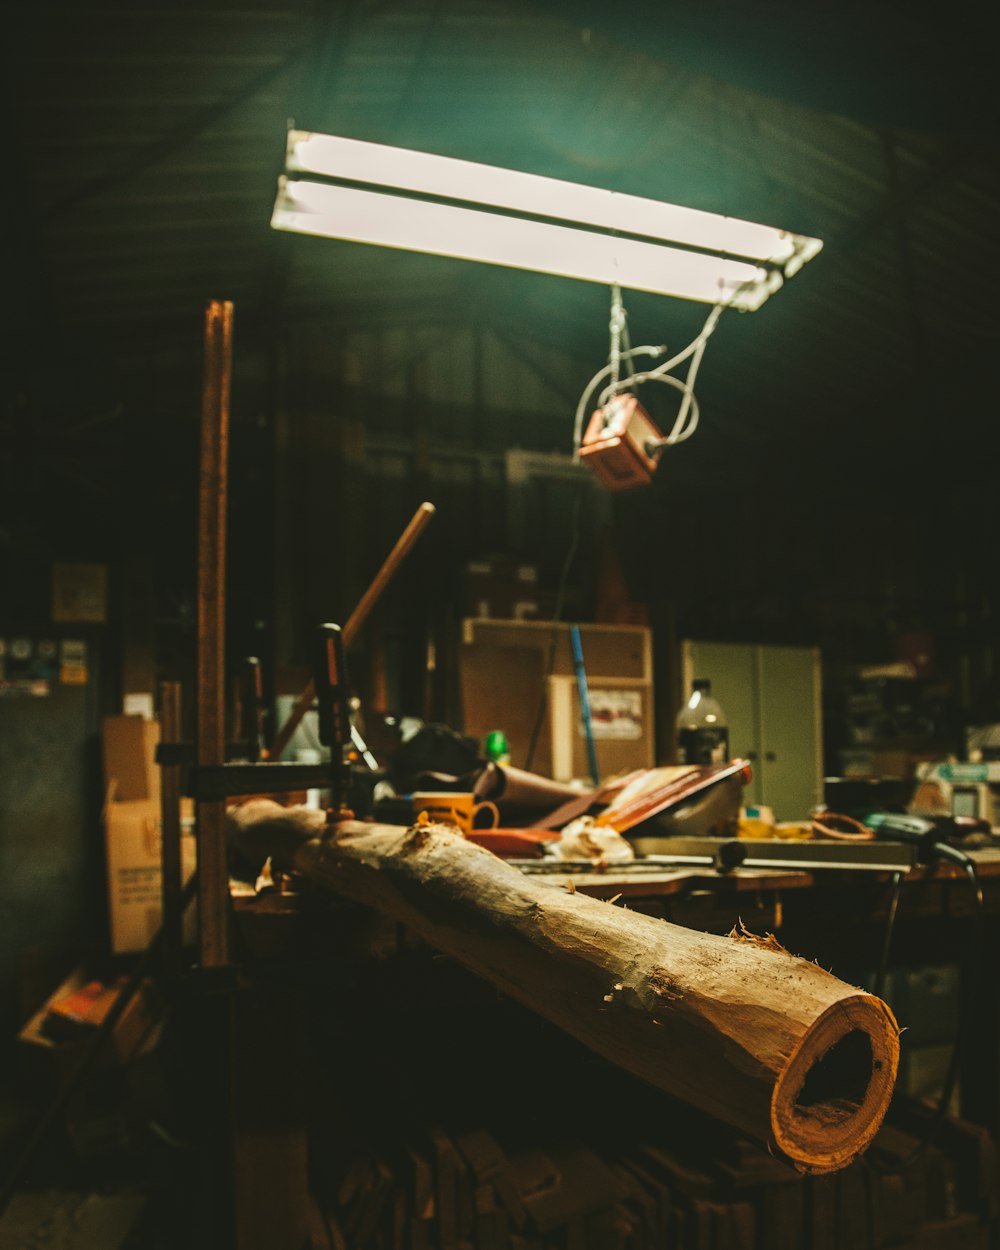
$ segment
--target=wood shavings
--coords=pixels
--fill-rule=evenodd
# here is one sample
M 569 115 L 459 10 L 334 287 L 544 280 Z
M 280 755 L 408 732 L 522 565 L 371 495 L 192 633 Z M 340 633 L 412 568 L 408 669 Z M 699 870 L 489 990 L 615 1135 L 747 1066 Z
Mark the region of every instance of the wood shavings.
M 747 929 L 740 917 L 736 924 L 727 936 L 736 941 L 747 943 L 761 949 L 765 949 L 784 954 L 790 954 L 780 943 L 773 933 L 768 933 L 762 936 L 758 935 Z
M 255 881 L 254 890 L 255 894 L 260 894 L 269 891 L 277 889 L 277 884 L 274 878 L 272 868 L 272 858 L 268 857 Z

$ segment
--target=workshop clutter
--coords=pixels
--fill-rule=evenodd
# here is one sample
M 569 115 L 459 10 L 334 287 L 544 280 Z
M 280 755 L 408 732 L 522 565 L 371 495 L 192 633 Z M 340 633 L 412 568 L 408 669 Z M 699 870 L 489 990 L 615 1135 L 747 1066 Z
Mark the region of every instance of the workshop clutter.
M 391 753 L 385 780 L 379 787 L 372 815 L 379 821 L 408 825 L 425 810 L 431 818 L 456 825 L 468 834 L 479 835 L 485 826 L 521 827 L 536 824 L 570 800 L 579 800 L 592 793 L 485 757 L 476 738 L 461 734 L 445 725 L 416 723 Z
M 448 791 L 415 792 L 412 797 L 414 817 L 418 819 L 423 815 L 430 820 L 452 824 L 468 836 L 477 828 L 493 828 L 498 824 L 499 814 L 496 805 L 489 801 L 480 799 L 471 791 Z
M 108 1017 L 125 985 L 126 978 L 97 979 L 83 966 L 73 970 L 25 1024 L 19 1034 L 19 1041 L 45 1055 L 45 1063 L 60 1079 L 69 1074 Z M 145 983 L 130 996 L 114 1025 L 103 1054 L 106 1062 L 120 1065 L 128 1062 L 159 1019 L 158 1004 L 150 983 Z
M 83 1192 L 75 1189 L 66 1191 L 54 1190 L 26 1192 L 14 1195 L 0 1219 L 0 1246 L 60 1247 L 69 1250 L 100 1245 L 101 1250 L 118 1250 L 128 1242 L 142 1215 L 147 1201 L 145 1195 L 134 1193 Z
M 943 1119 L 932 1141 L 922 1146 L 934 1113 L 898 1098 L 864 1159 L 832 1175 L 805 1176 L 742 1136 L 615 1069 L 448 962 L 410 947 L 386 958 L 355 989 L 355 1010 L 347 1019 L 338 1007 L 317 1011 L 316 1055 L 322 1071 L 310 1083 L 313 1125 L 310 1137 L 311 1176 L 328 1243 L 317 1237 L 314 1244 L 378 1250 L 608 1250 L 803 1250 L 960 1246 L 986 1250 L 998 1205 L 997 1149 L 987 1130 L 955 1119 Z M 415 1016 L 436 1020 L 435 1030 L 413 1030 L 404 1044 L 388 1022 Z M 347 1091 L 334 1079 L 349 1059 L 354 1080 Z M 443 1048 L 441 1035 L 462 1043 Z
M 499 854 L 522 858 L 542 856 L 558 839 L 559 830 L 574 832 L 582 819 L 616 836 L 632 830 L 650 835 L 737 836 L 744 789 L 752 775 L 748 762 L 739 759 L 720 765 L 667 766 L 622 772 L 596 787 L 570 783 L 482 757 L 477 740 L 438 724 L 421 725 L 397 747 L 372 812 L 377 821 L 408 824 L 425 813 L 425 818 L 455 825 L 469 837 Z
M 953 752 L 959 734 L 946 683 L 931 678 L 923 664 L 902 660 L 893 664 L 863 667 L 843 679 L 832 695 L 838 707 L 843 745 L 838 752 L 840 774 L 846 777 L 894 778 L 913 782 L 921 764 L 936 762 Z
M 556 621 L 466 619 L 463 623 L 459 665 L 463 730 L 483 742 L 497 726 L 503 726 L 515 764 L 562 782 L 593 776 L 588 757 L 588 735 L 592 741 L 600 778 L 655 764 L 654 697 L 651 630 L 640 626 L 605 624 L 572 625 Z M 579 666 L 574 655 L 574 629 L 583 661 Z M 583 683 L 587 693 L 587 715 L 580 692 Z
M 144 950 L 160 926 L 161 915 L 161 824 L 159 768 L 154 759 L 159 737 L 159 724 L 137 715 L 106 716 L 101 723 L 105 801 L 104 822 L 111 951 L 116 955 Z M 196 858 L 193 824 L 193 807 L 188 799 L 182 801 L 182 864 L 185 881 L 194 870 Z
M 81 1070 L 90 1072 L 86 1080 L 79 1083 L 62 1108 L 59 1119 L 69 1151 L 78 1159 L 117 1158 L 137 1148 L 145 1136 L 148 1116 L 163 1114 L 169 1103 L 159 1052 L 165 1021 L 164 1002 L 149 978 L 139 982 L 82 964 L 73 970 L 19 1030 L 18 1066 L 26 1090 L 52 1101 L 74 1086 Z
M 833 1176 L 803 1177 L 740 1138 L 696 1148 L 663 1134 L 610 1149 L 599 1141 L 567 1145 L 559 1136 L 507 1150 L 486 1129 L 434 1129 L 353 1159 L 326 1200 L 325 1218 L 335 1245 L 405 1250 L 422 1246 L 475 1250 L 563 1250 L 568 1246 L 613 1247 L 628 1250 L 674 1245 L 689 1250 L 800 1250 L 804 1246 L 843 1250 L 873 1247 L 961 1246 L 979 1250 L 989 1247 L 988 1221 L 996 1213 L 997 1197 L 990 1180 L 997 1167 L 996 1148 L 985 1129 L 952 1120 L 939 1143 L 905 1171 L 901 1165 L 918 1144 L 916 1136 L 899 1127 L 884 1125 L 871 1148 L 869 1165 L 860 1162 Z

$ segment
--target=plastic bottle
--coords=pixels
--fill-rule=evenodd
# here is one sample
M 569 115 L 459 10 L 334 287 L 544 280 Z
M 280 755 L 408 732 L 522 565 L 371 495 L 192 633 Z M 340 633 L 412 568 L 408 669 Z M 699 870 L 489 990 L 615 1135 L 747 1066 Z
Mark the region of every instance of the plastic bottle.
M 711 694 L 711 682 L 706 679 L 695 679 L 689 700 L 679 713 L 676 722 L 679 763 L 690 765 L 709 765 L 726 763 L 729 757 L 728 728 L 724 711 L 718 702 Z

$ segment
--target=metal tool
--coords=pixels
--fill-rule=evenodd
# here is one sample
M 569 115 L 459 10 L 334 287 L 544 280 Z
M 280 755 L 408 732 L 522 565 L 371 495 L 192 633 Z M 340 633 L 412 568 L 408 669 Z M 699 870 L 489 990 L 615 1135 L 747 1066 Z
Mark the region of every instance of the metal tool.
M 317 626 L 314 645 L 313 678 L 318 707 L 318 735 L 321 743 L 331 749 L 333 804 L 334 809 L 344 806 L 349 777 L 349 765 L 345 758 L 345 749 L 352 745 L 352 729 L 350 699 L 346 667 L 343 633 L 339 625 L 328 623 Z
M 377 601 L 414 545 L 435 511 L 434 505 L 425 501 L 419 507 L 348 620 L 344 628 L 345 646 L 350 645 Z M 278 760 L 305 714 L 312 706 L 316 692 L 311 681 L 298 697 L 285 722 L 278 731 L 270 747 L 270 758 Z
M 917 859 L 914 848 L 900 842 L 885 841 L 847 842 L 836 840 L 757 839 L 694 837 L 637 837 L 631 840 L 643 863 L 707 865 L 726 872 L 734 867 L 807 871 L 822 870 L 862 870 L 882 872 L 910 871 Z
M 255 761 L 267 758 L 264 731 L 265 705 L 263 695 L 262 665 L 257 657 L 249 656 L 242 662 L 240 674 L 240 723 L 236 736 L 246 744 L 246 758 Z
M 596 871 L 642 875 L 673 868 L 705 868 L 724 873 L 735 868 L 747 868 L 809 872 L 820 870 L 906 872 L 913 868 L 917 859 L 916 849 L 908 844 L 886 841 L 855 843 L 819 840 L 767 840 L 701 837 L 662 837 L 632 839 L 639 857 L 631 862 L 594 864 L 590 861 L 568 861 L 555 858 L 510 861 L 527 873 L 568 873 Z

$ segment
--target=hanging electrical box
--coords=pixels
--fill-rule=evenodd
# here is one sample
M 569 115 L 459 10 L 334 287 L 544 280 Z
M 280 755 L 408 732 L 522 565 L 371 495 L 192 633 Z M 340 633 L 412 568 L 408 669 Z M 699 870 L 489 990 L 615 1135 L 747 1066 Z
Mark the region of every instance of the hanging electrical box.
M 622 490 L 649 484 L 658 462 L 647 450 L 647 443 L 658 443 L 663 436 L 634 394 L 626 393 L 614 397 L 603 407 L 593 413 L 580 448 L 580 458 L 610 490 Z

